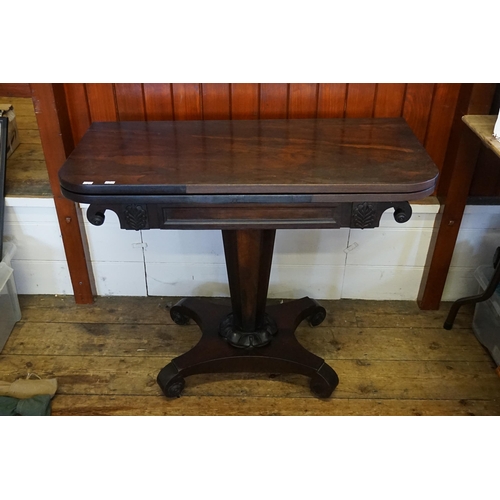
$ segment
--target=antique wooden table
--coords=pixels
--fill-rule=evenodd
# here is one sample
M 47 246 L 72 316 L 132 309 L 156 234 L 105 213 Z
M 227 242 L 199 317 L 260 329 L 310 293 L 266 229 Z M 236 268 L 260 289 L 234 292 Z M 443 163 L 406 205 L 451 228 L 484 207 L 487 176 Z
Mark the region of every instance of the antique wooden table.
M 306 119 L 300 120 L 204 121 L 93 123 L 59 172 L 62 193 L 71 200 L 90 204 L 86 215 L 93 225 L 103 225 L 106 209 L 116 212 L 123 229 L 139 230 L 160 229 L 221 229 L 231 298 L 231 307 L 198 298 L 184 298 L 170 309 L 171 317 L 178 324 L 185 324 L 191 317 L 199 326 L 203 334 L 197 345 L 165 366 L 158 375 L 158 382 L 166 397 L 181 395 L 187 376 L 198 373 L 263 371 L 299 373 L 311 377 L 310 388 L 318 397 L 328 397 L 338 384 L 337 374 L 325 361 L 302 347 L 293 335 L 297 327 L 306 318 L 313 325 L 319 325 L 325 317 L 325 309 L 309 297 L 270 306 L 266 303 L 276 229 L 353 227 L 358 228 L 377 228 L 382 213 L 392 207 L 396 222 L 406 222 L 412 215 L 408 201 L 425 197 L 434 191 L 438 170 L 403 119 Z

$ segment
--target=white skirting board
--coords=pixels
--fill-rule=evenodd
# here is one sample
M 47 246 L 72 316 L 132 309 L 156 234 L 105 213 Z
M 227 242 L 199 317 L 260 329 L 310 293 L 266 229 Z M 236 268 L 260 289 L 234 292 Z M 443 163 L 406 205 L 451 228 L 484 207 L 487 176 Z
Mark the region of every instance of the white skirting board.
M 275 298 L 296 298 L 308 295 L 320 299 L 416 300 L 433 228 L 439 207 L 434 198 L 425 201 L 413 204 L 413 217 L 405 224 L 396 224 L 389 209 L 383 216 L 379 228 L 362 230 L 345 228 L 334 230 L 278 230 L 268 296 Z M 116 215 L 108 210 L 105 225 L 98 227 L 85 223 L 98 295 L 227 296 L 229 292 L 220 231 L 126 231 L 120 229 Z M 53 200 L 49 199 L 6 197 L 5 239 L 15 241 L 17 251 L 12 261 L 18 294 L 73 294 Z M 495 250 L 500 244 L 500 206 L 467 206 L 442 300 L 451 301 L 477 292 L 477 284 L 472 274 L 479 265 L 490 264 Z M 83 215 L 87 207 L 82 206 Z

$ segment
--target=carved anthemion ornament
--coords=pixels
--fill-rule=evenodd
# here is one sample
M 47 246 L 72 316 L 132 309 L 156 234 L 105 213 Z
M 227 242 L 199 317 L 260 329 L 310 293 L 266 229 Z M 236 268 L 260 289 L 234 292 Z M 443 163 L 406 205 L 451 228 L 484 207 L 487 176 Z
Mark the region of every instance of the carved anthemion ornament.
M 375 224 L 376 220 L 376 210 L 374 204 L 368 203 L 367 202 L 360 204 L 356 205 L 353 210 L 353 217 L 354 225 L 353 227 L 362 229 L 367 228 L 373 228 Z
M 145 228 L 147 225 L 147 212 L 145 206 L 132 204 L 126 207 L 125 212 L 126 221 L 131 229 L 139 230 Z

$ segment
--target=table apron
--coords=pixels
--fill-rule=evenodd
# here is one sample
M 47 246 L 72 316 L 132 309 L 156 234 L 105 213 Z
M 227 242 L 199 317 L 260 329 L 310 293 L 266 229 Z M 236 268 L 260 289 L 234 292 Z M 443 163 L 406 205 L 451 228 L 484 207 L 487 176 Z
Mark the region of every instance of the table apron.
M 381 216 L 386 209 L 395 208 L 394 217 L 398 223 L 406 222 L 411 216 L 411 208 L 408 202 L 372 202 L 336 203 L 280 203 L 264 205 L 257 203 L 219 204 L 195 204 L 141 203 L 139 199 L 136 203 L 106 204 L 91 204 L 87 211 L 87 219 L 94 225 L 100 225 L 104 223 L 106 209 L 117 213 L 122 229 L 138 230 L 155 229 L 268 229 L 335 228 L 348 227 L 364 229 L 378 227 Z

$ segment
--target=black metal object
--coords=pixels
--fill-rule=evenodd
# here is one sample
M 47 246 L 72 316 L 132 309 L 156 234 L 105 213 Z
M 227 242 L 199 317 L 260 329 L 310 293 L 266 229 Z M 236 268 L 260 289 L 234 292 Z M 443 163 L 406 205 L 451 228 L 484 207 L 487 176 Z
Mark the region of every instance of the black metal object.
M 446 330 L 451 330 L 455 319 L 460 307 L 466 304 L 474 304 L 488 300 L 492 296 L 500 282 L 500 246 L 496 250 L 493 260 L 493 265 L 495 269 L 494 273 L 486 289 L 480 294 L 459 299 L 453 303 L 443 326 Z
M 7 146 L 8 132 L 8 117 L 0 117 L 0 262 L 3 256 L 3 241 L 5 196 L 6 172 Z

